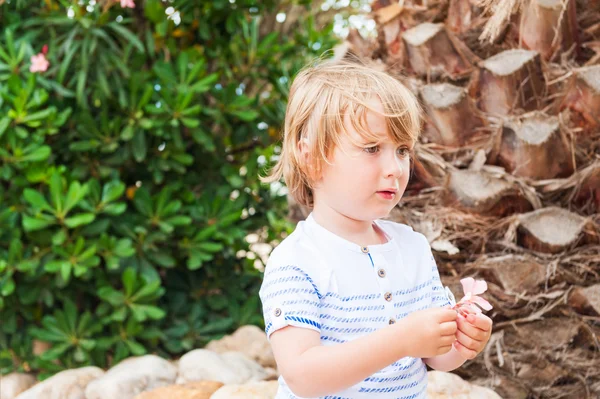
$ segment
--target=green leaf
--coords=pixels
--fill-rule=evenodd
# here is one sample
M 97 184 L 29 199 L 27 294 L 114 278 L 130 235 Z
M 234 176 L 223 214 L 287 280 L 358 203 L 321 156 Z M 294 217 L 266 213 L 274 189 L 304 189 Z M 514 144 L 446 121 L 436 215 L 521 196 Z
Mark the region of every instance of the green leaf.
M 208 91 L 219 78 L 219 77 L 218 73 L 214 73 L 212 74 L 207 76 L 197 82 L 190 88 L 192 92 L 200 93 Z
M 131 240 L 126 238 L 125 238 L 118 240 L 113 250 L 114 254 L 122 258 L 126 258 L 134 255 L 136 252 L 135 248 L 134 248 Z
M 163 267 L 167 267 L 167 268 L 175 266 L 176 262 L 174 258 L 170 255 L 163 252 L 158 252 L 151 255 L 151 259 L 158 264 Z
M 145 348 L 140 344 L 133 340 L 128 340 L 125 341 L 125 342 L 127 346 L 133 355 L 138 356 L 139 356 L 143 355 L 147 353 Z
M 64 304 L 64 312 L 65 318 L 69 327 L 69 332 L 74 333 L 76 332 L 77 314 L 77 308 L 75 304 L 70 300 L 66 300 Z
M 54 261 L 47 262 L 44 266 L 44 270 L 48 272 L 54 273 L 60 271 L 62 268 L 64 263 L 68 263 L 67 261 L 63 260 L 52 260 Z
M 259 115 L 260 114 L 256 111 L 252 110 L 237 110 L 233 111 L 230 111 L 231 114 L 243 120 L 243 121 L 250 122 L 256 119 Z
M 0 295 L 3 296 L 7 296 L 11 295 L 14 291 L 15 287 L 15 283 L 13 279 L 11 278 L 7 278 L 0 286 Z
M 52 204 L 57 211 L 62 213 L 62 190 L 63 188 L 61 175 L 57 172 L 54 172 L 51 177 L 50 182 L 50 188 L 51 200 Z
M 200 334 L 208 334 L 215 333 L 224 332 L 231 328 L 233 324 L 233 320 L 230 318 L 221 318 L 210 322 L 199 328 L 196 332 Z
M 127 315 L 127 309 L 126 307 L 122 307 L 114 312 L 113 313 L 111 317 L 112 320 L 119 321 L 121 322 L 125 320 Z
M 190 217 L 181 215 L 177 215 L 179 216 L 174 216 L 167 219 L 164 221 L 173 226 L 187 225 L 191 224 L 192 220 Z
M 214 310 L 218 311 L 222 310 L 226 308 L 228 303 L 227 297 L 224 295 L 219 294 L 217 295 L 211 295 L 206 298 L 207 304 Z
M 141 299 L 155 295 L 157 291 L 159 291 L 161 287 L 160 288 L 161 281 L 159 280 L 155 280 L 157 281 L 150 282 L 146 282 L 146 284 L 138 291 L 136 293 L 131 299 L 133 301 L 137 301 Z
M 127 141 L 131 140 L 134 136 L 134 130 L 133 126 L 128 124 L 125 127 L 122 131 L 120 135 L 120 138 L 125 141 Z
M 23 193 L 25 200 L 35 207 L 41 210 L 46 210 L 52 212 L 53 210 L 49 203 L 46 200 L 44 196 L 40 193 L 30 188 L 26 188 Z
M 108 214 L 111 215 L 119 215 L 125 212 L 127 205 L 124 203 L 118 203 L 114 204 L 111 204 L 104 207 L 103 212 Z
M 203 241 L 214 235 L 217 229 L 217 225 L 212 225 L 207 227 L 206 227 L 198 232 L 194 238 L 194 241 Z
M 119 181 L 112 181 L 104 185 L 102 193 L 102 202 L 106 203 L 114 201 L 120 197 L 125 191 L 125 184 Z
M 35 162 L 39 162 L 44 161 L 50 156 L 51 152 L 51 148 L 48 146 L 43 145 L 37 148 L 31 152 L 26 155 L 23 156 L 19 159 L 22 161 Z
M 60 246 L 65 242 L 66 238 L 66 234 L 65 230 L 61 229 L 52 237 L 52 244 L 56 246 Z
M 62 356 L 64 353 L 72 347 L 72 344 L 69 342 L 66 343 L 58 344 L 40 355 L 40 358 L 44 360 L 49 361 L 55 360 Z
M 62 342 L 69 337 L 65 333 L 59 330 L 59 331 L 48 330 L 34 327 L 29 330 L 32 336 L 43 341 L 52 342 Z
M 103 287 L 98 290 L 97 294 L 100 298 L 108 302 L 114 306 L 121 306 L 125 301 L 125 296 L 120 292 L 111 287 Z
M 87 103 L 85 95 L 85 91 L 87 79 L 87 75 L 86 70 L 80 70 L 77 76 L 76 95 L 78 104 L 87 109 Z
M 21 123 L 26 123 L 34 121 L 47 119 L 50 115 L 56 112 L 56 108 L 52 107 L 49 107 L 49 108 L 30 114 L 25 117 L 21 119 Z
M 69 212 L 73 207 L 79 203 L 88 192 L 88 185 L 82 185 L 78 182 L 74 181 L 76 182 L 72 182 L 69 188 L 66 199 L 64 209 L 65 214 Z
M 126 42 L 130 43 L 137 49 L 142 53 L 144 53 L 144 46 L 140 39 L 133 33 L 123 26 L 116 22 L 112 22 L 106 25 L 112 29 L 123 38 L 124 38 Z
M 144 322 L 147 318 L 147 316 L 143 309 L 138 305 L 132 303 L 129 307 L 135 320 L 139 322 Z
M 130 267 L 126 269 L 123 273 L 122 278 L 123 284 L 125 291 L 125 296 L 130 298 L 134 291 L 135 282 L 137 277 L 135 269 Z
M 134 316 L 137 314 L 136 320 L 141 321 L 145 320 L 148 317 L 155 320 L 162 319 L 166 315 L 165 311 L 157 307 L 148 305 L 131 304 L 130 308 L 134 314 Z M 143 317 L 143 319 L 138 319 L 137 317 Z
M 183 125 L 189 128 L 195 128 L 199 126 L 200 125 L 200 121 L 197 119 L 185 118 L 181 118 L 181 123 L 182 121 Z
M 3 117 L 5 118 L 0 119 L 0 139 L 10 124 L 11 120 L 8 116 Z
M 65 219 L 65 225 L 70 228 L 74 228 L 82 225 L 86 225 L 89 224 L 94 221 L 95 217 L 96 217 L 95 214 L 91 213 L 83 213 L 72 217 Z
M 153 215 L 152 206 L 152 201 L 149 193 L 145 187 L 140 187 L 135 193 L 134 200 L 133 198 L 134 205 L 139 212 L 145 216 L 149 217 Z
M 49 218 L 39 219 L 41 218 L 34 218 L 27 215 L 23 215 L 23 219 L 22 223 L 25 231 L 30 232 L 40 230 L 45 228 L 57 222 L 53 219 Z
M 204 251 L 216 253 L 215 252 L 221 251 L 223 249 L 223 245 L 219 243 L 211 242 L 203 242 L 197 244 L 196 247 Z
M 137 162 L 142 162 L 146 158 L 147 150 L 146 139 L 144 130 L 139 129 L 135 134 L 131 143 L 131 147 L 134 158 Z

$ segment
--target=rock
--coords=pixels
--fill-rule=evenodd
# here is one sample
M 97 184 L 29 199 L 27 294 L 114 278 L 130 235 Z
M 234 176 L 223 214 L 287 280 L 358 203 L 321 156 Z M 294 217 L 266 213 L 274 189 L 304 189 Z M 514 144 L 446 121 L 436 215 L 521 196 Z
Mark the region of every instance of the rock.
M 256 326 L 250 325 L 240 327 L 232 335 L 226 336 L 219 340 L 212 341 L 204 348 L 220 353 L 232 351 L 243 353 L 251 359 L 254 360 L 264 367 L 269 367 L 276 368 L 276 364 L 275 359 L 265 333 L 263 330 Z
M 260 365 L 243 354 L 238 352 L 228 352 L 221 354 L 205 349 L 198 349 L 189 352 L 180 358 L 179 363 L 179 376 L 177 379 L 177 384 L 181 384 L 193 381 L 219 381 L 225 384 L 242 384 L 251 381 L 259 381 L 269 377 L 269 373 L 263 369 Z
M 67 370 L 60 372 L 17 396 L 16 399 L 87 399 L 85 392 L 87 386 L 93 381 L 101 377 L 105 373 L 102 369 L 95 367 L 84 367 L 82 368 Z
M 0 399 L 14 399 L 16 396 L 30 388 L 36 383 L 36 378 L 28 374 L 18 373 L 11 373 L 0 377 L 1 382 L 0 385 Z
M 523 381 L 514 377 L 508 377 L 498 374 L 487 378 L 479 379 L 470 382 L 475 385 L 493 387 L 494 391 L 504 398 L 517 399 L 526 399 L 529 397 L 527 388 L 521 383 Z
M 223 386 L 224 383 L 212 381 L 202 381 L 200 382 L 193 382 L 182 385 L 172 385 L 155 389 L 151 391 L 144 392 L 135 397 L 135 399 L 163 399 L 167 398 L 188 399 L 209 399 L 217 390 Z
M 503 399 L 491 389 L 470 384 L 455 374 L 437 371 L 429 371 L 428 376 L 427 399 Z
M 210 399 L 273 399 L 277 393 L 278 385 L 278 381 L 261 381 L 259 382 L 251 382 L 240 385 L 227 385 L 221 388 L 212 395 Z
M 107 371 L 105 375 L 89 384 L 86 390 L 86 399 L 132 399 L 137 395 L 142 392 L 173 384 L 177 376 L 177 368 L 168 361 L 156 355 L 144 355 L 146 356 L 134 357 L 124 360 L 114 367 Z

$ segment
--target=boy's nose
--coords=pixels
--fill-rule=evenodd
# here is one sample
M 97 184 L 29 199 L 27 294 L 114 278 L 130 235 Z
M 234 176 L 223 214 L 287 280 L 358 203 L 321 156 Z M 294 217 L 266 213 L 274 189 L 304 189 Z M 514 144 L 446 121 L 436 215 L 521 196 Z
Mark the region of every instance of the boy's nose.
M 384 157 L 384 169 L 386 177 L 394 177 L 398 178 L 402 176 L 404 172 L 404 168 L 401 160 L 396 154 L 395 149 L 391 154 Z

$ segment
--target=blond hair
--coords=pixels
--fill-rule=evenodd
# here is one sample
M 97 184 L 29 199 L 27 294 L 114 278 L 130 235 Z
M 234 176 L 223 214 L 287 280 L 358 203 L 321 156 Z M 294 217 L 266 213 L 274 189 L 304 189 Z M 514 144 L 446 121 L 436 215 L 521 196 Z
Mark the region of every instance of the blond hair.
M 415 96 L 396 78 L 385 72 L 375 69 L 364 62 L 334 61 L 325 61 L 306 67 L 298 73 L 291 87 L 285 116 L 281 156 L 269 176 L 261 176 L 261 181 L 268 183 L 277 181 L 283 177 L 291 196 L 299 203 L 308 207 L 313 207 L 313 181 L 320 173 L 324 162 L 330 163 L 329 158 L 334 148 L 340 144 L 340 136 L 345 131 L 344 116 L 348 115 L 354 129 L 365 139 L 371 142 L 379 142 L 376 132 L 370 132 L 366 122 L 367 110 L 380 114 L 370 103 L 373 96 L 377 96 L 383 107 L 389 133 L 393 142 L 414 145 L 420 132 L 421 108 Z M 307 164 L 301 155 L 298 145 L 299 140 L 307 140 L 310 160 Z

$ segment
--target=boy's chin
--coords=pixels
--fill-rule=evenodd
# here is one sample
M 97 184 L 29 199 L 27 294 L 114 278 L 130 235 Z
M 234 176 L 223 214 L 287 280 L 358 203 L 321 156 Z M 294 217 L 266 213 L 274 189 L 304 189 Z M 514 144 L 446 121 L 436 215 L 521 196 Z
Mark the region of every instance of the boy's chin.
M 378 210 L 371 212 L 367 215 L 362 214 L 364 216 L 359 219 L 368 220 L 373 220 L 385 218 L 389 217 L 390 213 L 393 208 L 390 209 L 384 209 Z

